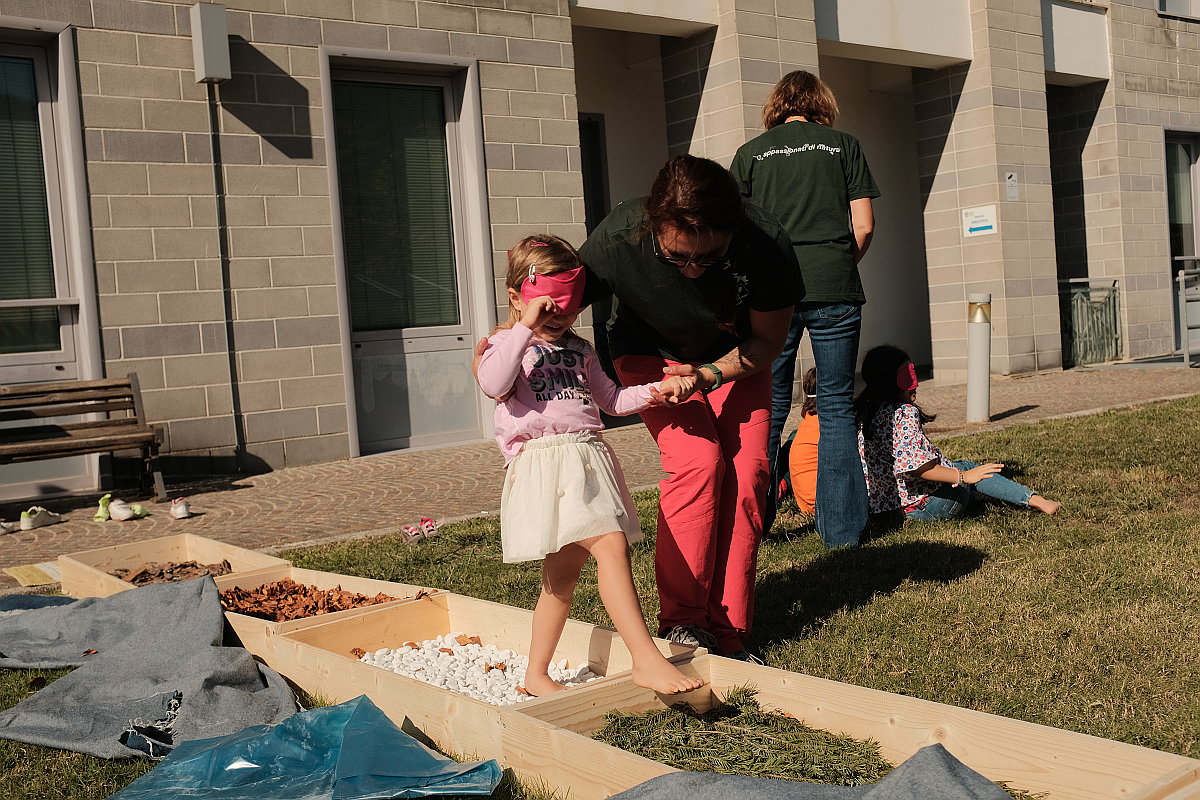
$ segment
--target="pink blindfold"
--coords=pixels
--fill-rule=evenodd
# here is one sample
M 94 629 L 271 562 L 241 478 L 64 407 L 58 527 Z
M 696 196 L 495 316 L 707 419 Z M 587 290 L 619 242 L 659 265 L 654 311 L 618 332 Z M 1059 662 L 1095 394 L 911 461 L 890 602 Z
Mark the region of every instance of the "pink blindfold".
M 548 296 L 559 308 L 562 314 L 570 314 L 579 310 L 586 278 L 583 265 L 574 269 L 552 274 L 531 274 L 522 282 L 520 293 L 523 300 L 528 303 L 539 297 Z
M 918 388 L 918 381 L 914 365 L 910 362 L 900 368 L 897 373 L 896 380 L 898 388 L 907 391 L 912 391 Z

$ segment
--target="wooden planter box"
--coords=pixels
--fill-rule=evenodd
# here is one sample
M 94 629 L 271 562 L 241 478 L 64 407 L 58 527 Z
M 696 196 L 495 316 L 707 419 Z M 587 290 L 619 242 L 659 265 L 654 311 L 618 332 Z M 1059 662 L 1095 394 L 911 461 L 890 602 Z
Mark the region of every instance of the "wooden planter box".
M 366 651 L 398 646 L 407 640 L 422 641 L 455 631 L 479 637 L 483 644 L 528 653 L 533 612 L 450 593 L 441 593 L 389 608 L 380 608 L 335 621 L 298 629 L 273 637 L 275 668 L 298 687 L 336 703 L 365 694 L 396 723 L 412 734 L 415 728 L 448 751 L 460 756 L 504 759 L 502 716 L 521 706 L 499 707 L 358 661 L 350 651 L 356 647 Z M 567 658 L 572 667 L 586 662 L 596 675 L 611 676 L 627 673 L 631 666 L 630 655 L 614 630 L 569 619 L 553 658 Z M 693 648 L 656 639 L 659 649 L 671 659 L 686 659 L 696 652 Z M 549 727 L 524 715 L 524 727 Z
M 989 778 L 1028 792 L 1045 792 L 1051 800 L 1192 800 L 1200 797 L 1200 760 L 994 715 L 703 654 L 680 668 L 709 682 L 708 686 L 684 696 L 664 699 L 624 677 L 537 699 L 504 711 L 506 765 L 535 776 L 580 800 L 603 798 L 673 769 L 587 738 L 604 725 L 603 715 L 611 710 L 642 712 L 685 700 L 701 711 L 711 709 L 714 693 L 723 696 L 731 687 L 756 686 L 763 707 L 784 711 L 814 727 L 881 743 L 882 755 L 898 765 L 924 746 L 939 743 L 962 762 Z M 541 723 L 523 725 L 521 717 Z
M 397 598 L 392 601 L 290 620 L 277 622 L 230 611 L 225 612 L 227 625 L 237 639 L 232 641 L 227 635 L 227 643 L 243 646 L 272 667 L 278 669 L 275 656 L 274 636 L 314 625 L 319 625 L 372 611 L 394 607 L 410 600 L 421 592 L 432 593 L 436 590 L 411 585 L 310 570 L 285 565 L 243 573 L 215 577 L 218 590 L 223 591 L 234 588 L 251 589 L 285 579 L 325 590 L 340 589 L 373 597 L 381 593 Z
M 60 556 L 58 560 L 63 594 L 73 597 L 106 597 L 116 593 L 137 587 L 110 574 L 110 570 L 118 568 L 135 568 L 147 562 L 175 562 L 196 561 L 202 564 L 218 563 L 227 558 L 236 574 L 265 569 L 291 566 L 289 561 L 199 536 L 187 533 L 172 536 L 117 545 Z

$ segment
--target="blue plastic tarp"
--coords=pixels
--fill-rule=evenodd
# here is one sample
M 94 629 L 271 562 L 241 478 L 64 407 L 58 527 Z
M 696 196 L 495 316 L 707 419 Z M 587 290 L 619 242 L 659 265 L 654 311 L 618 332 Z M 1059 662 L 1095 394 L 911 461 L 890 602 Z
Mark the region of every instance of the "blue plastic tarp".
M 111 796 L 110 800 L 160 800 L 165 797 L 222 800 L 384 800 L 444 795 L 489 795 L 501 780 L 501 769 L 495 760 L 462 764 L 437 754 L 399 729 L 365 695 L 339 705 L 302 712 L 277 725 L 257 725 L 228 736 L 180 743 L 158 767 Z

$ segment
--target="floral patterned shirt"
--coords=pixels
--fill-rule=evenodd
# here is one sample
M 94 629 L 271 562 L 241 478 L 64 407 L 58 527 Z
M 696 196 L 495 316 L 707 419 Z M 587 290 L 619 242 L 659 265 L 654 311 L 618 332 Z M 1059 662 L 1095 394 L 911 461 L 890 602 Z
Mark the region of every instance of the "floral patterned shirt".
M 938 489 L 938 483 L 915 477 L 912 472 L 935 458 L 940 464 L 953 468 L 953 465 L 927 437 L 920 422 L 920 413 L 914 404 L 883 403 L 867 427 L 872 435 L 868 441 L 860 429 L 858 436 L 859 450 L 867 483 L 870 514 L 902 509 L 909 510 L 922 506 L 928 496 Z

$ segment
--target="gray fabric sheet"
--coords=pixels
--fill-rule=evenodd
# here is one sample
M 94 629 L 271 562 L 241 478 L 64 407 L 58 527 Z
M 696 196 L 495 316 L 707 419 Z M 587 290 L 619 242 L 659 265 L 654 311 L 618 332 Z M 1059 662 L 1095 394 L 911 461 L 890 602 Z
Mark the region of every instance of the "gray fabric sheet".
M 164 756 L 177 742 L 228 735 L 251 725 L 279 722 L 294 714 L 297 706 L 290 688 L 276 672 L 258 664 L 243 647 L 222 647 L 224 619 L 214 581 L 209 577 L 174 583 L 154 584 L 104 598 L 87 598 L 67 604 L 0 613 L 0 668 L 53 668 L 74 666 L 78 668 L 0 714 L 0 737 L 111 758 L 125 758 L 143 755 Z
M 877 783 L 859 787 L 843 787 L 752 777 L 693 772 L 680 772 L 657 777 L 610 798 L 614 800 L 742 800 L 1011 800 L 1007 792 L 960 762 L 939 744 L 923 748 Z

